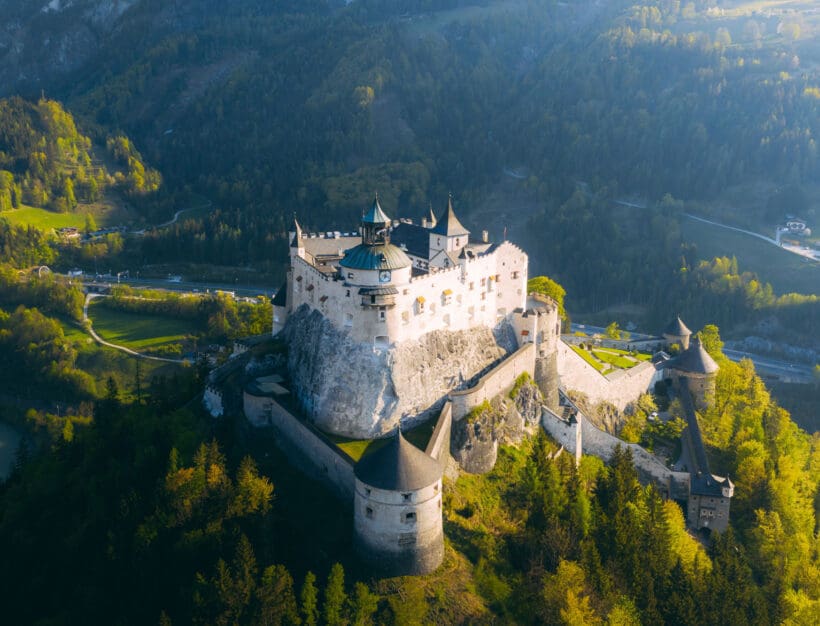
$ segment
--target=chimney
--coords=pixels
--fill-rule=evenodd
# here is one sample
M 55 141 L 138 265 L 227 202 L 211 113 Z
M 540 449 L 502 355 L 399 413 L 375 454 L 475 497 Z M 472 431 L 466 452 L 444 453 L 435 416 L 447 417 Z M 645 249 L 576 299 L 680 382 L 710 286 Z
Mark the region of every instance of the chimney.
M 489 241 L 488 231 L 486 230 L 482 230 L 482 242 L 484 243 L 488 243 Z

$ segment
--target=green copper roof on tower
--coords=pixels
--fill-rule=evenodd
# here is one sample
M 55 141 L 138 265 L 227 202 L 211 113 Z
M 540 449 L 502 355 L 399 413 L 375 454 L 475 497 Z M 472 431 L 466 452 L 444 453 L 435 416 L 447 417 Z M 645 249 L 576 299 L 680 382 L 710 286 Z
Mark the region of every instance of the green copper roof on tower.
M 362 218 L 362 223 L 383 224 L 390 224 L 392 220 L 384 213 L 379 203 L 378 194 L 376 193 L 372 207 L 370 209 Z

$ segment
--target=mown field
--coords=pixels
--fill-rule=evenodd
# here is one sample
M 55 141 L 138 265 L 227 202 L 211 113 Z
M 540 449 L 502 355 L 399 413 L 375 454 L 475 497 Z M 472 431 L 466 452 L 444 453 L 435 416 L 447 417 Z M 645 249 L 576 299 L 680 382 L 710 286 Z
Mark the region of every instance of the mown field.
M 140 352 L 153 351 L 164 346 L 181 343 L 186 348 L 191 342 L 190 335 L 199 331 L 190 321 L 161 316 L 137 314 L 118 311 L 106 307 L 100 303 L 92 302 L 89 308 L 89 315 L 95 331 L 105 340 Z
M 19 225 L 30 225 L 42 230 L 58 229 L 65 227 L 76 227 L 81 229 L 85 228 L 86 213 L 93 215 L 97 227 L 104 227 L 122 224 L 131 220 L 127 211 L 111 205 L 102 204 L 82 205 L 82 212 L 68 213 L 61 213 L 40 208 L 27 206 L 17 209 L 2 212 L 1 216 L 6 219 L 12 224 Z
M 815 294 L 820 293 L 820 264 L 781 249 L 771 244 L 748 235 L 689 219 L 682 218 L 681 223 L 681 231 L 684 239 L 697 245 L 698 256 L 702 259 L 710 259 L 721 256 L 736 257 L 740 271 L 750 271 L 756 273 L 762 281 L 771 283 L 776 294 L 792 293 Z

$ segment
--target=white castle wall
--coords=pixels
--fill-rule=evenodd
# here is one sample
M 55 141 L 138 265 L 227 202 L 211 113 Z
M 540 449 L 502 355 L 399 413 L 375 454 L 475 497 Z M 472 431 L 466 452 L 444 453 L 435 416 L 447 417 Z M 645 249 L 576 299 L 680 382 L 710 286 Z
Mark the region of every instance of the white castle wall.
M 272 426 L 281 441 L 280 448 L 292 463 L 310 476 L 325 483 L 342 499 L 349 502 L 353 499 L 355 479 L 353 471 L 354 462 L 321 434 L 311 428 L 294 416 L 271 397 L 254 395 L 245 391 L 243 400 L 244 412 L 250 423 L 257 427 Z
M 542 413 L 542 427 L 556 442 L 575 455 L 579 443 L 578 431 L 579 421 L 581 426 L 581 438 L 584 454 L 596 456 L 608 462 L 613 455 L 617 445 L 631 449 L 634 463 L 643 482 L 654 482 L 665 495 L 678 498 L 683 492 L 688 493 L 689 474 L 685 472 L 675 472 L 668 468 L 653 455 L 637 444 L 625 442 L 597 428 L 588 420 L 582 417 L 576 422 L 565 421 L 544 406 Z
M 432 572 L 443 560 L 442 488 L 440 479 L 429 485 L 417 490 L 403 493 L 375 488 L 355 479 L 354 522 L 355 537 L 358 549 L 365 559 L 374 563 L 378 569 L 395 570 L 405 574 L 418 574 Z
M 478 326 L 493 327 L 516 308 L 524 306 L 526 298 L 527 255 L 515 245 L 505 241 L 493 253 L 466 260 L 456 267 L 413 278 L 404 269 L 393 273 L 393 282 L 383 286 L 394 286 L 399 292 L 394 298 L 396 306 L 388 306 L 382 313 L 378 308 L 363 307 L 358 293 L 360 286 L 345 283 L 359 282 L 354 269 L 354 279 L 338 280 L 321 272 L 300 257 L 293 257 L 289 281 L 290 294 L 289 309 L 294 312 L 302 303 L 321 312 L 339 329 L 349 333 L 354 340 L 379 346 L 414 339 L 434 330 L 464 330 Z
M 592 403 L 606 401 L 614 405 L 619 410 L 624 410 L 628 404 L 636 400 L 643 393 L 649 391 L 654 383 L 661 379 L 662 372 L 649 362 L 644 362 L 627 370 L 618 370 L 605 377 L 585 361 L 562 340 L 557 342 L 558 371 L 562 387 L 584 393 Z
M 450 393 L 450 400 L 452 404 L 452 415 L 454 420 L 462 419 L 475 407 L 488 400 L 511 389 L 518 377 L 525 372 L 533 375 L 535 368 L 536 345 L 532 343 L 526 343 L 489 372 L 480 378 L 476 385 L 469 389 L 461 391 L 454 391 Z
M 450 445 L 452 422 L 452 403 L 448 400 L 442 408 L 434 430 L 427 447 L 425 453 L 438 461 L 441 468 L 446 469 L 450 456 Z

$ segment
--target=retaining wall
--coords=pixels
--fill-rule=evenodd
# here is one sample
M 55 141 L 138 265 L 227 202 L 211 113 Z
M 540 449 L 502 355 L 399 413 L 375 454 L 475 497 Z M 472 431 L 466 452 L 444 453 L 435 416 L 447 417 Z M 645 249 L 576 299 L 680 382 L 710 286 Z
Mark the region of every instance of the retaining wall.
M 466 390 L 450 392 L 450 400 L 452 404 L 452 420 L 460 420 L 469 413 L 473 408 L 494 397 L 511 389 L 518 377 L 525 372 L 534 375 L 535 366 L 536 346 L 532 343 L 526 343 L 497 366 L 481 377 L 475 386 Z

